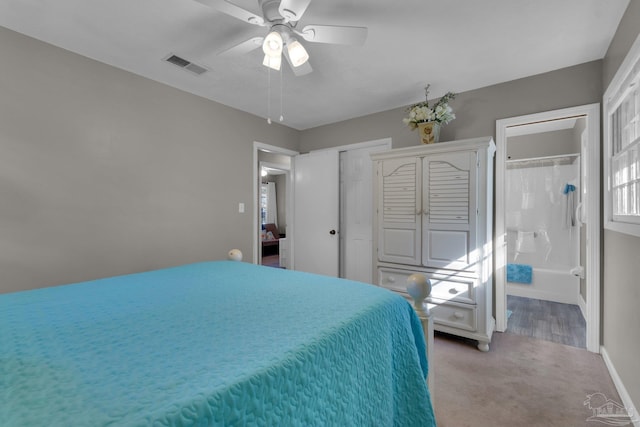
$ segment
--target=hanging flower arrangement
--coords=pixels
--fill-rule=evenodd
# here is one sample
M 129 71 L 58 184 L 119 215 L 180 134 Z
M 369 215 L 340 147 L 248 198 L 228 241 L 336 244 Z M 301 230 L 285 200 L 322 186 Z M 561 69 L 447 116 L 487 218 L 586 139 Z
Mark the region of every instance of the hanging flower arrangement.
M 447 124 L 456 118 L 451 107 L 448 105 L 449 101 L 455 98 L 456 94 L 452 92 L 448 92 L 437 101 L 431 108 L 428 101 L 429 85 L 425 86 L 425 101 L 413 105 L 407 108 L 408 113 L 408 117 L 404 118 L 403 122 L 413 130 L 417 128 L 419 123 L 436 122 L 440 124 Z

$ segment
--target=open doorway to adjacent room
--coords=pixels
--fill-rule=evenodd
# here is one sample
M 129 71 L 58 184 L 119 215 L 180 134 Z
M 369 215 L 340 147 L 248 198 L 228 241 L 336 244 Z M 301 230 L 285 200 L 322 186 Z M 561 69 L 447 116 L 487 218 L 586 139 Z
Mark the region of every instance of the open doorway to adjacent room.
M 289 251 L 292 229 L 292 159 L 297 153 L 292 151 L 263 144 L 256 143 L 254 151 L 254 163 L 257 167 L 255 173 L 254 198 L 254 214 L 255 226 L 254 262 L 263 265 L 279 268 L 291 268 Z
M 314 151 L 303 154 L 258 142 L 254 142 L 254 211 L 255 225 L 253 262 L 283 268 L 294 269 L 373 283 L 372 270 L 372 205 L 373 177 L 370 153 L 391 148 L 391 138 L 387 138 Z M 331 246 L 327 250 L 321 239 L 327 237 Z M 268 207 L 275 198 L 277 207 Z M 335 187 L 333 192 L 323 191 L 330 187 Z M 322 178 L 328 171 L 330 175 L 326 180 Z M 323 224 L 330 218 L 330 225 Z M 322 262 L 330 258 L 330 262 Z
M 290 169 L 280 164 L 260 161 L 260 168 L 260 222 L 261 260 L 260 264 L 272 267 L 283 268 L 288 268 L 287 249 L 287 214 L 286 203 L 289 191 Z M 282 156 L 283 161 L 290 161 L 290 157 Z
M 583 106 L 500 120 L 496 124 L 496 233 L 495 242 L 496 330 L 523 334 L 599 352 L 600 278 L 600 200 L 599 103 Z

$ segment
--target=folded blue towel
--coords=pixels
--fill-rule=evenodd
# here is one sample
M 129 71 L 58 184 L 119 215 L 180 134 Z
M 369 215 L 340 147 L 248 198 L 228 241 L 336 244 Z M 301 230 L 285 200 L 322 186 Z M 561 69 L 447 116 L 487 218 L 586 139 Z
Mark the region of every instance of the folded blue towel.
M 520 264 L 507 264 L 507 281 L 510 282 L 520 283 L 527 284 L 531 284 L 532 280 L 532 266 L 528 265 Z

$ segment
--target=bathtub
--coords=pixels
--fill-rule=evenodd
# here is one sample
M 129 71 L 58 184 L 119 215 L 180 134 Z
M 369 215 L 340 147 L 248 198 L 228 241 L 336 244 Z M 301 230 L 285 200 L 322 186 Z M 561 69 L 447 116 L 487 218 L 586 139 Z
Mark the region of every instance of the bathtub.
M 532 284 L 526 284 L 507 282 L 506 290 L 508 295 L 539 299 L 563 303 L 579 305 L 579 296 L 580 278 L 572 274 L 569 268 L 565 270 L 544 269 L 544 268 L 533 267 L 532 280 Z

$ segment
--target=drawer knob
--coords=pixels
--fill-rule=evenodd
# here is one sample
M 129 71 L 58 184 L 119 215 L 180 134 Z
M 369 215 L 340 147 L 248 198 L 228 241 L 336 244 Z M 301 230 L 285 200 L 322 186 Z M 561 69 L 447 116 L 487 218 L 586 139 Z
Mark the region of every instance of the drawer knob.
M 462 312 L 456 311 L 453 314 L 453 316 L 457 319 L 462 319 L 464 318 L 464 314 Z
M 450 294 L 456 294 L 458 293 L 456 289 L 457 288 L 451 288 L 449 291 Z
M 393 276 L 389 276 L 387 279 L 388 282 L 393 283 L 395 282 L 395 278 Z

